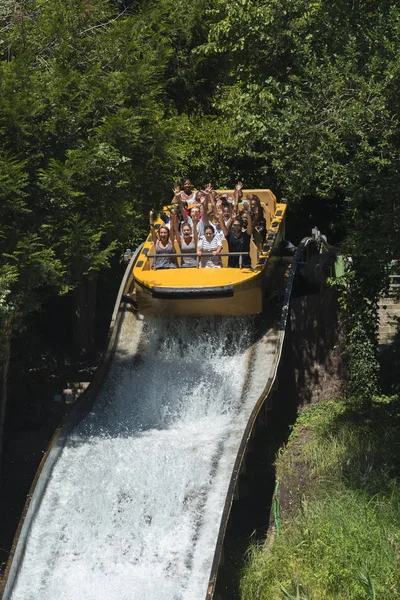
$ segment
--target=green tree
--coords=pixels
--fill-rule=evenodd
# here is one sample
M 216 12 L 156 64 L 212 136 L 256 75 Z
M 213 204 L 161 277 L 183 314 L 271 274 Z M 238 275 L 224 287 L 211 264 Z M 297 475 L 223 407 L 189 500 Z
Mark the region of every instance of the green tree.
M 106 0 L 57 0 L 51 3 L 35 0 L 18 3 L 11 0 L 0 3 L 0 21 L 3 35 L 0 58 L 0 305 L 2 394 L 0 428 L 4 419 L 6 382 L 12 332 L 22 327 L 26 315 L 40 308 L 44 290 L 74 294 L 75 340 L 77 352 L 91 352 L 93 341 L 97 274 L 109 266 L 111 257 L 126 245 L 133 247 L 144 237 L 147 210 L 152 206 L 160 206 L 169 199 L 173 179 L 187 166 L 187 153 L 194 150 L 185 140 L 188 118 L 177 113 L 187 110 L 197 111 L 200 104 L 193 99 L 203 90 L 198 73 L 203 72 L 203 80 L 208 77 L 210 59 L 191 53 L 198 40 L 205 41 L 207 28 L 200 17 L 208 3 L 198 0 L 189 6 L 183 1 L 164 0 L 152 3 L 136 2 L 119 3 Z M 207 104 L 210 88 L 204 90 L 201 102 Z
M 143 13 L 118 15 L 111 3 L 102 1 L 90 2 L 78 0 L 74 2 L 28 2 L 21 6 L 9 32 L 9 48 L 2 62 L 0 139 L 3 149 L 19 157 L 27 182 L 26 188 L 30 232 L 61 263 L 59 289 L 64 292 L 88 284 L 88 276 L 108 265 L 110 256 L 128 240 L 138 241 L 142 234 L 143 213 L 156 197 L 158 203 L 175 163 L 172 147 L 174 131 L 165 115 L 162 93 L 163 75 L 169 55 L 168 46 L 163 40 L 156 42 Z M 81 350 L 89 351 L 93 337 L 94 307 L 85 303 L 74 311 L 79 317 L 76 329 L 84 334 L 78 344 Z M 86 333 L 79 320 L 86 310 L 85 321 L 90 329 Z
M 397 191 L 399 184 L 399 106 L 398 91 L 400 60 L 398 43 L 400 12 L 395 2 L 375 3 L 368 0 L 360 0 L 350 5 L 340 0 L 334 2 L 294 0 L 288 2 L 261 0 L 227 3 L 218 0 L 212 13 L 213 22 L 208 43 L 202 50 L 207 54 L 223 54 L 230 65 L 223 90 L 216 102 L 226 118 L 232 122 L 236 141 L 251 155 L 265 158 L 259 175 L 276 175 L 282 197 L 294 207 L 308 195 L 327 205 L 333 201 L 337 208 L 336 227 L 341 226 L 347 235 L 343 250 L 354 259 L 348 278 L 346 291 L 353 302 L 347 302 L 351 364 L 351 378 L 357 378 L 364 344 L 369 344 L 368 355 L 375 365 L 376 339 L 376 301 L 384 285 L 388 260 L 400 252 L 400 213 Z M 366 393 L 376 389 L 376 367 L 370 367 L 371 386 Z

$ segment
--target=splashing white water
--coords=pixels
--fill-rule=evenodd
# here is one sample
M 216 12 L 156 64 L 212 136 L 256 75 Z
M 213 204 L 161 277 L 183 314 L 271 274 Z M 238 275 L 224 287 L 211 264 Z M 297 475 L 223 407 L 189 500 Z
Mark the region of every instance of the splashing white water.
M 225 497 L 239 442 L 252 407 L 251 397 L 260 392 L 269 372 L 264 351 L 261 362 L 251 344 L 251 320 L 240 319 L 136 322 L 128 313 L 124 322 L 114 363 L 106 384 L 91 413 L 75 428 L 55 466 L 38 514 L 32 526 L 22 566 L 12 596 L 12 600 L 162 600 L 204 600 Z M 250 364 L 253 368 L 254 378 L 248 378 Z

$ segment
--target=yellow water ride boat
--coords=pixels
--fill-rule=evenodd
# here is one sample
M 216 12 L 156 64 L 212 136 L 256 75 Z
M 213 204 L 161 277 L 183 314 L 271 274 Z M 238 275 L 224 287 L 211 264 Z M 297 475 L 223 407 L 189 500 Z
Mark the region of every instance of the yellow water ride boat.
M 243 316 L 261 313 L 272 273 L 281 256 L 282 243 L 285 238 L 285 222 L 286 204 L 276 202 L 276 196 L 268 189 L 243 189 L 244 196 L 255 194 L 260 198 L 267 229 L 267 233 L 264 243 L 256 230 L 250 243 L 250 253 L 251 267 L 235 268 L 228 268 L 229 251 L 227 241 L 223 241 L 222 254 L 222 268 L 192 268 L 156 269 L 155 248 L 150 232 L 133 266 L 136 299 L 140 313 L 146 316 L 156 315 L 163 316 Z M 175 240 L 175 251 L 179 268 L 181 251 L 178 244 Z M 157 230 L 164 222 L 158 218 L 154 225 Z M 219 193 L 233 195 L 233 190 L 218 190 Z M 165 213 L 169 213 L 169 207 L 164 207 Z

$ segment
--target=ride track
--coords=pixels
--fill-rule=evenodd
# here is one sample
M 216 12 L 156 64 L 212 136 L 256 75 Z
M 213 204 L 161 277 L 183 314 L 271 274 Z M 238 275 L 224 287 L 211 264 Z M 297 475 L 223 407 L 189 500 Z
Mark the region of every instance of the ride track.
M 293 259 L 281 266 L 285 284 L 283 302 L 270 322 L 261 321 L 261 328 L 247 353 L 243 353 L 243 368 L 251 373 L 238 382 L 239 408 L 232 408 L 234 414 L 230 422 L 235 423 L 232 430 L 218 442 L 218 453 L 211 457 L 212 468 L 206 475 L 207 482 L 199 482 L 200 489 L 206 490 L 201 501 L 189 497 L 189 501 L 196 502 L 196 523 L 191 525 L 190 543 L 199 547 L 197 552 L 186 545 L 187 556 L 184 561 L 185 576 L 181 578 L 183 589 L 171 592 L 167 585 L 164 592 L 151 597 L 162 598 L 200 600 L 212 600 L 223 548 L 225 534 L 232 505 L 248 443 L 253 433 L 257 417 L 273 388 L 281 356 L 289 312 L 290 300 L 297 266 L 303 256 L 303 250 L 308 243 L 309 238 L 300 244 Z M 73 444 L 74 432 L 95 410 L 98 398 L 110 382 L 113 364 L 122 344 L 121 328 L 125 319 L 133 319 L 132 307 L 124 300 L 133 290 L 133 265 L 140 251 L 139 246 L 128 265 L 119 290 L 109 330 L 107 349 L 93 381 L 78 401 L 64 424 L 55 433 L 34 479 L 15 537 L 3 581 L 3 600 L 28 599 L 27 595 L 15 594 L 20 578 L 32 567 L 29 563 L 29 546 L 32 530 L 43 509 L 44 499 L 66 445 Z M 68 598 L 89 600 L 88 594 L 75 589 Z M 127 589 L 129 598 L 135 600 L 146 596 Z M 140 363 L 140 343 L 137 343 L 135 361 Z M 93 487 L 102 495 L 102 481 L 98 481 Z M 154 356 L 154 374 L 158 374 L 157 356 Z M 169 578 L 170 565 L 161 575 Z M 33 591 L 29 595 L 29 599 L 39 598 Z M 229 336 L 230 324 L 222 334 Z M 180 459 L 184 465 L 185 455 L 181 451 Z M 156 573 L 149 571 L 149 578 L 157 577 Z M 165 583 L 162 579 L 158 583 L 161 590 Z M 147 524 L 151 524 L 152 516 L 147 516 Z M 121 594 L 114 594 L 109 597 L 122 598 Z M 213 489 L 214 480 L 217 480 L 217 489 Z M 68 565 L 71 570 L 76 569 L 76 565 Z M 146 407 L 141 407 L 139 411 L 146 411 Z M 86 442 L 90 444 L 90 434 Z M 28 555 L 27 564 L 23 561 Z

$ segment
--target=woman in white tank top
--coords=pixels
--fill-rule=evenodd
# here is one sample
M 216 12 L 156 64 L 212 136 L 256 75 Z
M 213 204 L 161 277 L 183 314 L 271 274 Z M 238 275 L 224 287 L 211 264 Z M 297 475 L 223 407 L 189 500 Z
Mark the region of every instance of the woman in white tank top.
M 183 181 L 183 191 L 178 184 L 173 190 L 175 199 L 175 200 L 179 200 L 183 202 L 186 206 L 190 207 L 192 205 L 196 203 L 197 196 L 196 192 L 192 190 L 192 184 L 189 178 Z

